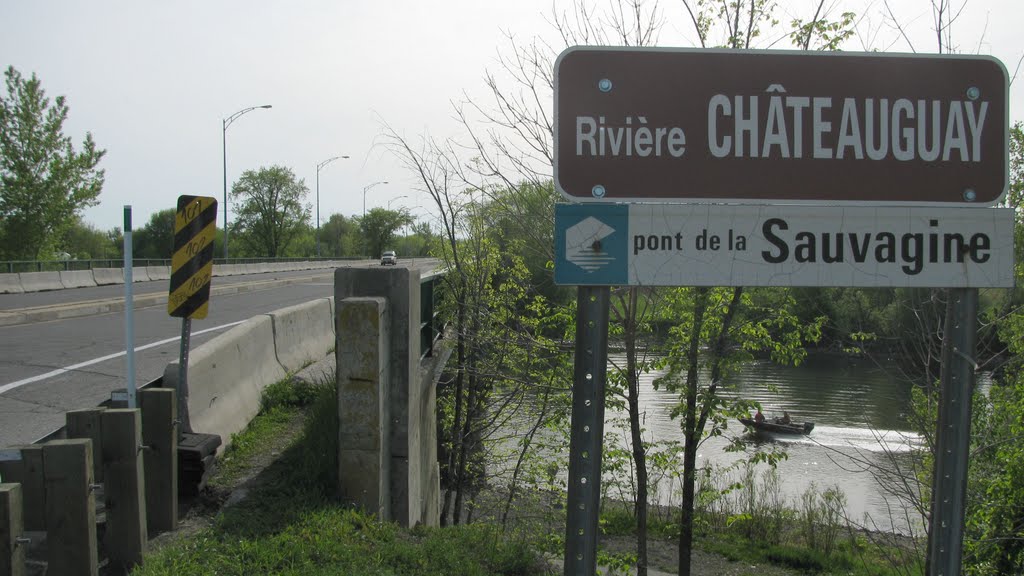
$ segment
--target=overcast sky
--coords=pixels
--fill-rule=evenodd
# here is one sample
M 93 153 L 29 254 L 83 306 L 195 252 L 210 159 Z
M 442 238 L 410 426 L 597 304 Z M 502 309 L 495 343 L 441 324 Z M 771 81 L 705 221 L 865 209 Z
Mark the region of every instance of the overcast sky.
M 38 75 L 49 96 L 66 95 L 71 114 L 64 130 L 78 143 L 88 130 L 107 154 L 102 163 L 107 179 L 98 205 L 85 211 L 85 220 L 103 230 L 121 225 L 124 204 L 132 204 L 135 228 L 143 226 L 153 212 L 172 207 L 181 193 L 222 197 L 222 120 L 242 108 L 271 103 L 272 109 L 254 111 L 237 120 L 227 131 L 227 171 L 229 187 L 242 171 L 278 164 L 291 168 L 310 190 L 309 202 L 315 205 L 316 164 L 335 155 L 350 155 L 320 171 L 320 220 L 333 213 L 362 214 L 364 187 L 383 180 L 366 195 L 366 207 L 404 207 L 423 215 L 430 203 L 414 191 L 415 178 L 380 144 L 383 120 L 411 141 L 426 133 L 439 138 L 458 134 L 450 103 L 466 95 L 483 101 L 487 94 L 483 80 L 486 70 L 497 70 L 496 54 L 510 52 L 504 31 L 524 41 L 540 34 L 562 48 L 548 21 L 553 6 L 561 11 L 571 4 L 562 0 L 296 0 L 282 1 L 232 0 L 116 1 L 0 0 L 0 64 Z M 1024 50 L 1020 34 L 1024 19 L 1024 0 L 972 0 L 953 27 L 959 52 L 995 55 L 1013 75 Z M 930 0 L 890 0 L 914 46 L 909 46 L 882 15 L 882 1 L 830 1 L 866 15 L 846 50 L 936 51 Z M 666 25 L 658 38 L 661 46 L 695 46 L 695 36 L 680 0 L 659 3 Z M 817 3 L 812 0 L 779 0 L 779 19 L 786 23 L 792 14 L 810 18 Z M 1011 87 L 1010 118 L 1024 120 L 1023 70 Z M 791 48 L 784 40 L 773 47 Z

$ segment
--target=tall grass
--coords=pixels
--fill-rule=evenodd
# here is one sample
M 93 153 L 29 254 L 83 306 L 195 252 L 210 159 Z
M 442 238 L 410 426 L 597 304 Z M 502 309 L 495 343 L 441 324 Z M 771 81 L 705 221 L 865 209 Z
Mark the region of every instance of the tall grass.
M 809 573 L 885 576 L 920 572 L 918 564 L 892 560 L 901 556 L 892 549 L 868 544 L 868 539 L 847 521 L 846 496 L 838 487 L 832 486 L 821 489 L 813 483 L 799 498 L 787 499 L 782 492 L 782 478 L 774 468 L 744 464 L 721 467 L 708 467 L 699 471 L 696 488 L 695 523 L 698 547 L 736 561 L 771 564 Z M 630 505 L 604 506 L 601 522 L 602 529 L 608 534 L 627 534 L 635 526 Z M 678 536 L 678 520 L 671 522 L 651 522 L 651 535 L 674 539 Z M 652 517 L 678 517 L 678 508 L 662 507 L 665 512 Z

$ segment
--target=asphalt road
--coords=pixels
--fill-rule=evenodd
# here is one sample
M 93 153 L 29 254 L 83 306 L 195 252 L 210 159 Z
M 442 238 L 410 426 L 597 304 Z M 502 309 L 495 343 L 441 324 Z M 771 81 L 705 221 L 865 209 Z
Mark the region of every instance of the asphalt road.
M 24 316 L 23 323 L 0 326 L 0 449 L 33 442 L 64 425 L 66 411 L 94 407 L 110 397 L 110 392 L 127 386 L 123 285 L 25 294 L 0 294 L 0 319 Z M 252 316 L 333 294 L 333 272 L 329 270 L 304 271 L 214 278 L 208 318 L 192 322 L 191 349 Z M 135 371 L 137 387 L 161 376 L 167 363 L 179 357 L 181 319 L 169 317 L 166 310 L 167 281 L 134 283 Z M 400 265 L 433 268 L 436 260 L 404 260 Z M 353 262 L 353 266 L 376 266 L 378 262 Z M 77 317 L 56 319 L 71 313 Z

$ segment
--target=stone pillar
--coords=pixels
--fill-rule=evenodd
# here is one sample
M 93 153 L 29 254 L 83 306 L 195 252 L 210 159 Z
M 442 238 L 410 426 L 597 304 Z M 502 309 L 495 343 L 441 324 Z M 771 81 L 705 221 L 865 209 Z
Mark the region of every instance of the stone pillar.
M 337 343 L 336 347 L 339 427 L 339 476 L 341 496 L 383 520 L 391 519 L 390 460 L 390 395 L 388 371 L 389 345 L 389 316 L 386 298 L 347 298 L 337 303 Z
M 421 389 L 419 372 L 420 334 L 420 272 L 416 269 L 394 267 L 390 268 L 344 268 L 335 270 L 335 302 L 340 303 L 348 297 L 382 297 L 387 299 L 389 316 L 389 357 L 387 362 L 390 394 L 391 505 L 392 519 L 409 527 L 421 522 L 424 505 L 422 493 L 422 473 L 435 463 L 423 463 L 421 455 Z M 345 330 L 336 324 L 336 335 Z

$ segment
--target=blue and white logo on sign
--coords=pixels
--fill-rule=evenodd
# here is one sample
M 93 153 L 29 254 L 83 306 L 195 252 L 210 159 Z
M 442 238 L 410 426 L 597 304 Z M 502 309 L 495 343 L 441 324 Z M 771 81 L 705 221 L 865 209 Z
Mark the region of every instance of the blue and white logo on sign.
M 572 204 L 560 204 L 556 206 L 555 221 L 556 225 L 555 236 L 556 249 L 555 278 L 556 284 L 577 285 L 617 285 L 627 283 L 627 265 L 628 205 Z
M 604 248 L 602 241 L 616 231 L 597 218 L 589 217 L 566 230 L 566 244 L 565 249 L 566 259 L 588 272 L 594 272 L 616 260 Z

